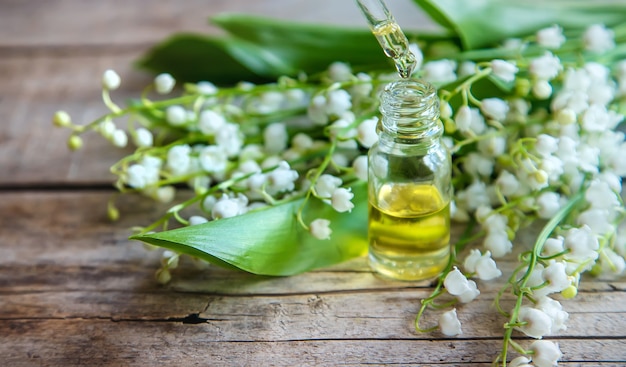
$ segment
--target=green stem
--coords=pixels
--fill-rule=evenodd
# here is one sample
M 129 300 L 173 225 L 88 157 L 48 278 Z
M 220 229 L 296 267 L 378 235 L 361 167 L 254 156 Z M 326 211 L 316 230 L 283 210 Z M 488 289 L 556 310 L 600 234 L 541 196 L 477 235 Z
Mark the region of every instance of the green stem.
M 457 254 L 463 250 L 467 245 L 484 235 L 483 231 L 472 235 L 476 222 L 472 220 L 467 225 L 460 239 L 455 244 L 452 249 L 447 265 L 437 279 L 437 284 L 429 296 L 421 301 L 421 306 L 415 318 L 414 325 L 416 331 L 424 333 L 430 332 L 437 330 L 438 326 L 434 326 L 430 328 L 424 329 L 419 326 L 419 323 L 424 313 L 428 307 L 438 308 L 440 307 L 434 307 L 434 302 L 443 292 L 443 284 L 446 277 L 450 272 L 456 262 Z M 450 306 L 456 303 L 456 300 L 444 304 Z
M 565 219 L 584 198 L 584 190 L 582 187 L 579 192 L 569 200 L 569 202 L 562 208 L 556 214 L 542 229 L 537 238 L 529 257 L 525 273 L 519 281 L 515 280 L 517 272 L 514 273 L 505 287 L 505 289 L 516 283 L 515 288 L 518 290 L 515 305 L 510 315 L 509 321 L 505 326 L 502 349 L 500 355 L 502 362 L 502 366 L 506 367 L 507 356 L 509 345 L 513 345 L 512 337 L 513 327 L 518 321 L 519 311 L 522 305 L 524 299 L 532 293 L 531 289 L 527 287 L 527 283 L 531 276 L 536 265 L 541 257 L 541 252 L 546 241 L 559 224 Z M 501 297 L 504 292 L 502 291 L 498 293 L 497 299 Z
M 307 191 L 306 195 L 304 199 L 297 212 L 297 220 L 304 228 L 308 229 L 308 225 L 305 224 L 302 214 L 307 202 L 314 191 L 314 187 L 317 181 L 326 169 L 332 160 L 332 156 L 336 148 L 336 140 L 331 140 L 330 147 L 324 159 L 315 172 L 316 172 L 310 182 L 310 187 Z

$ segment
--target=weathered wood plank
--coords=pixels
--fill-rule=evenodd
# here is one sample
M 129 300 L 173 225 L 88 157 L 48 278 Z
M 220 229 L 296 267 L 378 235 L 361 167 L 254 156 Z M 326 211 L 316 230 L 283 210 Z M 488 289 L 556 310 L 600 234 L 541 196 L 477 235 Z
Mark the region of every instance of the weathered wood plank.
M 279 366 L 360 365 L 401 365 L 474 366 L 489 363 L 500 348 L 500 341 L 495 339 L 465 340 L 452 339 L 444 340 L 377 340 L 364 336 L 351 340 L 308 340 L 264 341 L 248 342 L 251 332 L 243 341 L 215 342 L 207 339 L 207 333 L 220 333 L 219 327 L 209 324 L 188 325 L 177 322 L 114 322 L 103 320 L 12 320 L 0 322 L 0 354 L 7 365 L 16 366 L 38 365 L 70 366 L 86 364 L 97 366 L 123 365 L 127 366 L 171 364 L 200 365 L 232 366 L 273 365 Z M 558 339 L 560 347 L 565 354 L 564 360 L 581 364 L 585 361 L 605 362 L 609 365 L 626 360 L 626 351 L 623 339 L 588 339 L 584 340 Z M 523 346 L 530 343 L 523 340 Z
M 206 341 L 267 341 L 303 339 L 354 339 L 365 338 L 388 339 L 440 339 L 445 337 L 437 332 L 421 334 L 415 331 L 413 323 L 421 300 L 429 293 L 424 290 L 361 291 L 348 293 L 288 295 L 224 296 L 179 293 L 165 290 L 150 292 L 93 291 L 47 292 L 4 294 L 0 299 L 0 320 L 57 319 L 106 319 L 128 321 L 160 321 L 185 318 L 191 315 L 198 315 L 198 322 L 205 322 L 216 327 L 206 332 Z M 626 294 L 583 294 L 575 301 L 567 302 L 564 306 L 570 315 L 567 329 L 553 336 L 560 338 L 623 338 L 626 325 L 626 309 L 620 306 L 626 304 Z M 458 314 L 463 326 L 463 333 L 458 339 L 476 339 L 486 337 L 501 338 L 503 331 L 501 325 L 507 320 L 491 307 L 493 293 L 466 305 L 458 305 Z M 428 311 L 421 322 L 422 328 L 436 324 L 439 311 Z
M 118 56 L 95 57 L 87 56 L 71 58 L 38 57 L 0 58 L 0 73 L 4 80 L 0 85 L 0 117 L 3 127 L 0 133 L 0 186 L 33 185 L 50 185 L 68 183 L 99 185 L 111 183 L 115 177 L 108 171 L 110 166 L 130 151 L 112 147 L 110 143 L 94 133 L 84 134 L 84 149 L 71 153 L 66 144 L 70 130 L 53 128 L 51 120 L 56 110 L 66 110 L 77 124 L 85 124 L 108 112 L 100 100 L 100 79 L 103 72 L 109 67 L 117 69 L 124 79 L 122 88 L 113 94 L 113 98 L 122 104 L 129 98 L 136 97 L 141 89 L 150 82 L 148 76 L 130 68 L 131 62 L 139 55 L 134 51 Z

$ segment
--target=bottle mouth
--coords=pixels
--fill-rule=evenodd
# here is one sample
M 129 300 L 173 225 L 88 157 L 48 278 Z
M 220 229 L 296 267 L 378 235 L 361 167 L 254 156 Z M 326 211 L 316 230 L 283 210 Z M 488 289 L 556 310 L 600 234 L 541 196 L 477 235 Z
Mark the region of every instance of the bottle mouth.
M 382 95 L 381 107 L 392 111 L 397 109 L 424 110 L 432 108 L 434 104 L 438 104 L 438 100 L 436 90 L 432 85 L 423 81 L 415 80 L 400 80 L 391 83 L 386 86 Z
M 439 117 L 439 101 L 436 89 L 430 84 L 426 82 L 418 80 L 400 80 L 391 83 L 386 86 L 381 96 L 380 112 L 383 114 L 382 122 L 385 127 L 396 131 L 410 133 L 432 127 L 437 124 Z

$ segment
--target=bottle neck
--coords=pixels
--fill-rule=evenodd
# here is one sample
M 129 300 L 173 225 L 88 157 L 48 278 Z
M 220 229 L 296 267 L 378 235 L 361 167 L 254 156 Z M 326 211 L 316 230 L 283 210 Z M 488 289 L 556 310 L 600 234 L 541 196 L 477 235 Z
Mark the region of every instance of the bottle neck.
M 439 102 L 435 88 L 427 82 L 416 80 L 400 80 L 387 85 L 381 95 L 380 111 L 382 115 L 378 128 L 381 140 L 391 141 L 395 143 L 416 144 L 438 141 L 443 132 L 443 127 L 439 117 Z

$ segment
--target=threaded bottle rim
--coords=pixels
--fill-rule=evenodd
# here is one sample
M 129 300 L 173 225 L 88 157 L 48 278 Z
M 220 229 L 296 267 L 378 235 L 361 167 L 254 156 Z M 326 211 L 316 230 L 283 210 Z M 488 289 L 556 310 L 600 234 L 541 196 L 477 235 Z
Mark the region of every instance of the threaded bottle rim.
M 439 113 L 439 101 L 436 89 L 429 83 L 419 80 L 401 80 L 388 84 L 381 95 L 380 111 L 383 117 L 382 120 L 383 128 L 403 134 L 419 133 L 426 129 L 434 128 L 438 125 Z

